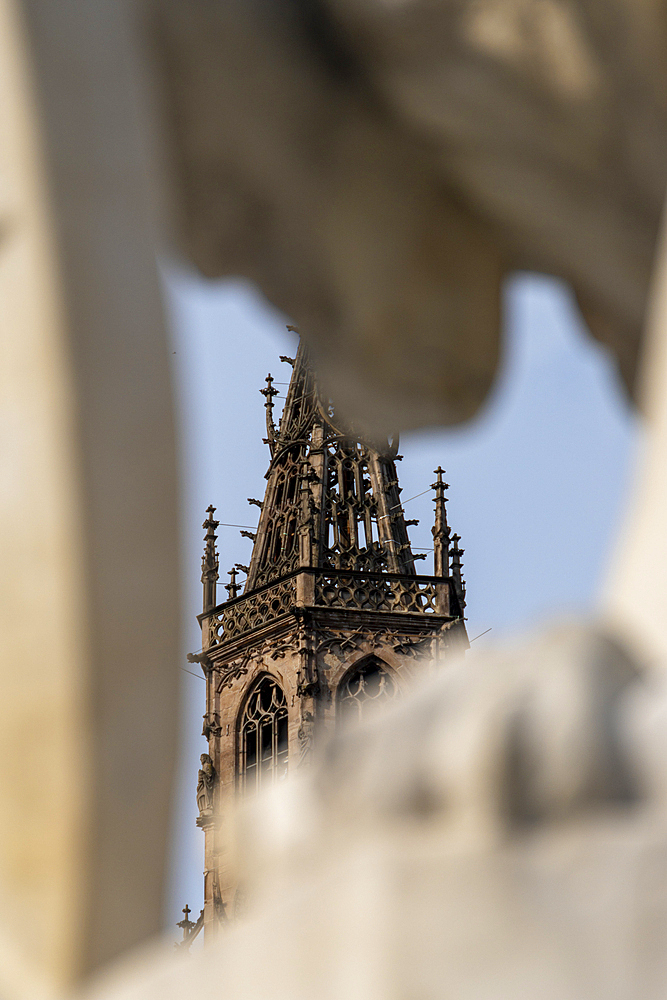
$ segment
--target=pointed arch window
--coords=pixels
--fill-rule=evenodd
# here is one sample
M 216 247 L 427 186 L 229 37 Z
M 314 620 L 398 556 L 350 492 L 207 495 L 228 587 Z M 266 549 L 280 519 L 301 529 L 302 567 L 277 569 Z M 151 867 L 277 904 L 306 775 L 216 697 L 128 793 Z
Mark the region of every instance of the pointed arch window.
M 274 678 L 267 675 L 259 680 L 252 689 L 246 701 L 241 717 L 239 730 L 240 742 L 240 765 L 239 770 L 240 786 L 244 791 L 253 792 L 285 776 L 288 762 L 288 713 L 285 695 L 281 687 Z
M 398 694 L 398 689 L 384 662 L 375 656 L 370 656 L 354 666 L 343 678 L 339 686 L 337 696 L 337 715 L 338 721 L 346 724 L 360 721 L 377 708 L 395 699 Z

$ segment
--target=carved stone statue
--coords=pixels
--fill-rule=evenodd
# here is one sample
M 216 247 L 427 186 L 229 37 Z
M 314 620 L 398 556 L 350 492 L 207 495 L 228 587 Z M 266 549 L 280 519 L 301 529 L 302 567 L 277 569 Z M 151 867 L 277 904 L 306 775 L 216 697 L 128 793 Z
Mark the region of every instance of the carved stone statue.
M 213 812 L 214 804 L 213 796 L 217 777 L 217 773 L 214 765 L 212 759 L 209 754 L 205 753 L 200 756 L 200 760 L 202 765 L 198 773 L 197 794 L 197 804 L 199 809 L 200 815 L 209 815 Z
M 299 766 L 307 760 L 311 755 L 314 733 L 314 718 L 313 713 L 309 711 L 305 711 L 298 730 L 297 735 L 300 749 Z

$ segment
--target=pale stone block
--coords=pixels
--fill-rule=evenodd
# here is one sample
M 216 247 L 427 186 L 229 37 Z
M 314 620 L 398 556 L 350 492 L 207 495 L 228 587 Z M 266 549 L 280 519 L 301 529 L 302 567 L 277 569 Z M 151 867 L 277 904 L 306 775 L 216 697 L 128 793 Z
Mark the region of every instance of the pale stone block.
M 30 968 L 28 994 L 40 980 L 45 989 L 63 988 L 103 961 L 159 930 L 176 730 L 179 593 L 175 455 L 170 376 L 149 206 L 149 169 L 141 130 L 131 35 L 123 5 L 3 1 L 0 5 L 0 426 L 3 456 L 0 495 L 0 587 L 2 696 L 0 703 L 0 932 L 17 968 Z M 0 966 L 0 992 L 11 996 L 16 977 L 4 961 Z

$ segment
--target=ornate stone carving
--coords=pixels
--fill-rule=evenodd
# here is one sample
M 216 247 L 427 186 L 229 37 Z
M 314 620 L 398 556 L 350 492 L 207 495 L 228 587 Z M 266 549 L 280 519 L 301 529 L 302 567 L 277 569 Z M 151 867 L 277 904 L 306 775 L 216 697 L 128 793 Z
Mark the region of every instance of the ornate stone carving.
M 310 669 L 307 667 L 302 667 L 298 669 L 297 678 L 297 694 L 301 697 L 316 697 L 320 690 L 320 684 L 316 669 Z
M 200 756 L 202 766 L 199 770 L 196 797 L 201 821 L 213 816 L 214 806 L 214 793 L 217 780 L 217 773 L 212 760 L 209 754 L 205 753 Z
M 209 619 L 210 637 L 210 645 L 214 646 L 251 631 L 288 612 L 295 599 L 296 593 L 295 579 L 291 577 L 271 587 L 265 588 L 240 599 L 224 607 Z
M 437 596 L 435 578 L 411 577 L 394 578 L 384 574 L 348 574 L 332 571 L 318 574 L 315 585 L 315 603 L 327 607 L 340 607 L 357 610 L 408 613 L 437 614 L 436 600 Z
M 448 622 L 445 627 L 425 636 L 408 634 L 395 629 L 376 630 L 361 628 L 351 633 L 343 629 L 319 629 L 318 634 L 319 642 L 316 648 L 317 654 L 331 653 L 341 660 L 355 650 L 365 650 L 374 651 L 382 646 L 390 645 L 393 652 L 405 656 L 416 657 L 428 655 L 433 639 L 451 626 Z
M 311 754 L 313 745 L 314 733 L 314 714 L 306 709 L 303 714 L 297 734 L 299 742 L 300 751 L 298 767 L 305 763 Z
M 284 658 L 287 654 L 295 652 L 299 649 L 299 642 L 297 632 L 296 630 L 280 641 L 268 640 L 250 650 L 242 656 L 229 663 L 217 668 L 220 676 L 217 688 L 218 693 L 226 687 L 231 687 L 237 679 L 247 674 L 252 664 L 256 664 L 268 658 L 272 660 Z
M 249 665 L 251 657 L 246 655 L 220 668 L 220 678 L 217 687 L 218 694 L 226 687 L 231 687 L 237 679 L 248 673 Z
M 221 735 L 221 729 L 218 717 L 215 712 L 206 712 L 203 717 L 203 724 L 202 735 L 208 740 L 214 737 Z

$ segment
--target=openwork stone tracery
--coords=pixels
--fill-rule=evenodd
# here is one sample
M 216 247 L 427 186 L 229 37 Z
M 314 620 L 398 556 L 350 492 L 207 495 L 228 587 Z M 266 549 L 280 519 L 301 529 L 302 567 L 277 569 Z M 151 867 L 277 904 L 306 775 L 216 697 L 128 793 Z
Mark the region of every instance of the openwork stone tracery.
M 337 696 L 337 720 L 341 723 L 359 722 L 371 711 L 395 699 L 398 693 L 396 684 L 389 673 L 386 664 L 373 655 L 355 666 L 348 672 L 339 685 Z
M 360 720 L 377 707 L 397 699 L 410 677 L 444 656 L 456 644 L 467 644 L 463 614 L 465 595 L 458 535 L 449 537 L 443 470 L 436 469 L 433 576 L 418 575 L 407 531 L 411 523 L 404 518 L 396 469 L 397 442 L 369 443 L 341 422 L 329 401 L 321 397 L 304 348 L 300 347 L 296 359 L 286 359 L 294 368 L 281 419 L 274 422 L 275 389 L 270 375 L 263 390 L 270 461 L 264 499 L 248 501 L 260 510 L 257 531 L 242 531 L 254 542 L 249 567 L 234 567 L 226 587 L 229 599 L 217 605 L 218 561 L 215 508 L 208 509 L 202 573 L 205 606 L 200 617 L 203 651 L 190 659 L 201 664 L 208 684 L 204 725 L 215 781 L 206 797 L 200 787 L 200 824 L 206 833 L 205 922 L 207 933 L 215 929 L 223 913 L 232 912 L 237 885 L 228 861 L 223 813 L 234 797 L 263 789 L 310 760 L 319 743 L 343 720 Z M 244 586 L 238 581 L 237 569 L 247 573 Z

